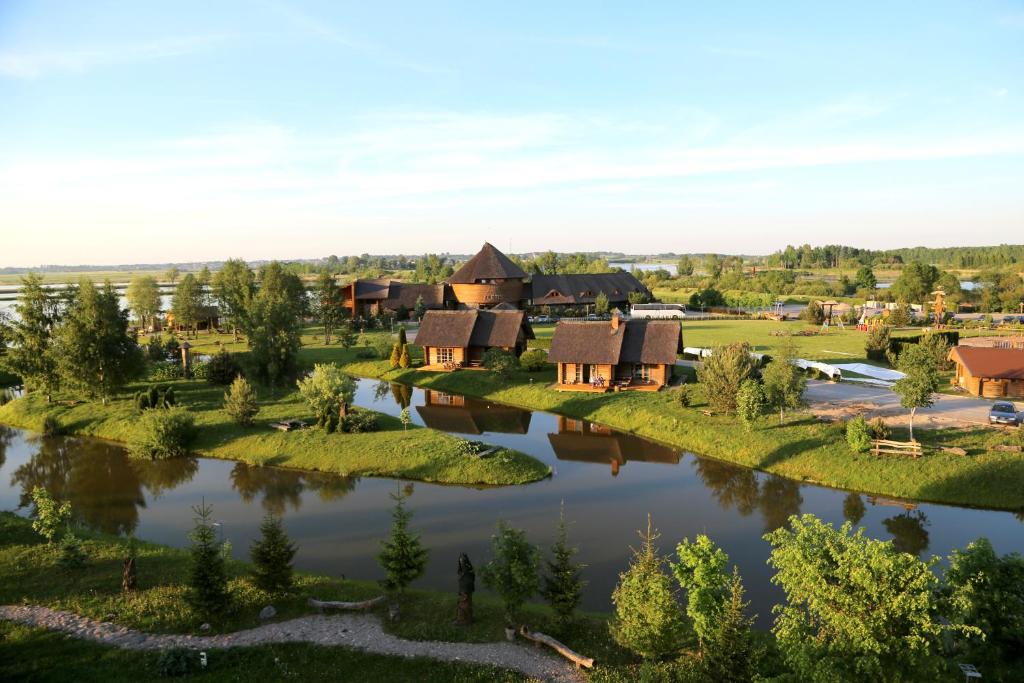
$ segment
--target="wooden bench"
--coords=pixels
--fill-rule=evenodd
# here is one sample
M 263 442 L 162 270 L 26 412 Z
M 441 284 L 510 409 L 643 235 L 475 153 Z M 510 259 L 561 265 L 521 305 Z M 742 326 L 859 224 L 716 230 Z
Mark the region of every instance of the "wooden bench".
M 884 453 L 889 454 L 909 455 L 915 458 L 921 457 L 923 450 L 921 443 L 917 441 L 904 442 L 880 439 L 872 440 L 872 454 L 879 455 Z

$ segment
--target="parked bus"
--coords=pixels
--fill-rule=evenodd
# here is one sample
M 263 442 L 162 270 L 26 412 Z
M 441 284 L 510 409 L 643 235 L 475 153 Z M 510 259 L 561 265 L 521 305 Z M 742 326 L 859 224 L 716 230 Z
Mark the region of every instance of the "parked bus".
M 651 304 L 636 304 L 630 307 L 630 315 L 632 318 L 643 319 L 681 319 L 686 317 L 684 306 L 680 304 L 662 303 L 653 303 Z

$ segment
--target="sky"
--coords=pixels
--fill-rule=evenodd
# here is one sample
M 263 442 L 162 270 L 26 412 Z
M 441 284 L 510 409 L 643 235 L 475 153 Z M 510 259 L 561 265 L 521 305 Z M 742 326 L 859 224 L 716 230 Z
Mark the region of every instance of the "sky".
M 0 266 L 306 258 L 366 253 L 474 252 L 485 239 L 507 250 L 767 253 L 791 243 L 839 243 L 871 248 L 1019 243 L 1024 225 L 1024 2 L 621 2 L 300 2 L 296 0 L 101 2 L 0 0 Z

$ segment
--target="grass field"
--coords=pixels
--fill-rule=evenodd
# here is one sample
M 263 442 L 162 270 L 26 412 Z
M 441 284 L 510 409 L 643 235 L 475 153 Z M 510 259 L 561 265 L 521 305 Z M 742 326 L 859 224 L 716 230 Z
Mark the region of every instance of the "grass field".
M 467 457 L 461 449 L 462 439 L 428 428 L 412 426 L 405 430 L 397 418 L 378 414 L 379 431 L 358 434 L 330 433 L 312 428 L 291 432 L 271 430 L 266 423 L 289 419 L 314 420 L 311 411 L 294 388 L 260 388 L 260 412 L 253 427 L 238 426 L 221 408 L 225 387 L 211 385 L 201 380 L 161 382 L 173 387 L 179 403 L 188 406 L 196 419 L 198 435 L 192 450 L 199 455 L 240 461 L 255 465 L 269 465 L 332 473 L 347 476 L 381 476 L 466 485 L 514 485 L 538 480 L 550 474 L 550 468 L 534 458 L 505 448 L 486 458 Z M 0 423 L 40 431 L 47 415 L 56 416 L 67 432 L 121 442 L 129 442 L 139 413 L 130 399 L 132 393 L 149 385 L 142 383 L 130 386 L 124 394 L 102 406 L 98 401 L 81 402 L 73 405 L 47 404 L 43 396 L 33 394 L 0 407 Z M 305 363 L 352 359 L 355 351 L 321 346 L 304 347 L 301 360 Z M 231 344 L 228 336 L 208 335 L 192 341 L 198 352 L 212 351 L 217 340 L 240 352 L 245 346 Z
M 95 282 L 102 282 L 107 279 L 114 283 L 128 283 L 135 275 L 149 275 L 155 277 L 159 281 L 163 281 L 165 270 L 125 270 L 103 271 L 53 271 L 43 272 L 30 270 L 21 273 L 13 274 L 0 274 L 0 285 L 20 285 L 22 280 L 29 272 L 33 272 L 41 276 L 44 283 L 49 284 L 75 283 L 83 276 L 87 277 Z

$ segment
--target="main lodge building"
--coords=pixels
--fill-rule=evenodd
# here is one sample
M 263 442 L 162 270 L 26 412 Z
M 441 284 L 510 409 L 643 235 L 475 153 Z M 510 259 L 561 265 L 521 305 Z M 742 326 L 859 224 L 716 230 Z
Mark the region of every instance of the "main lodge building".
M 524 309 L 532 306 L 573 307 L 593 305 L 598 295 L 604 293 L 611 307 L 627 307 L 629 293 L 641 293 L 650 298 L 651 292 L 630 273 L 620 272 L 595 274 L 529 275 L 504 254 L 487 242 L 482 248 L 445 282 L 440 284 L 411 284 L 389 279 L 358 279 L 344 287 L 344 306 L 355 315 L 378 315 L 386 311 L 413 310 L 421 297 L 426 310 L 469 310 L 501 308 Z

